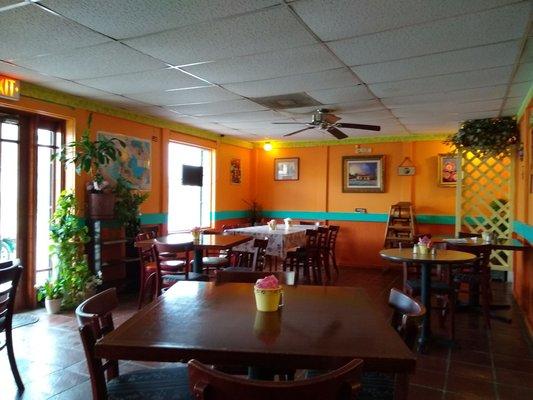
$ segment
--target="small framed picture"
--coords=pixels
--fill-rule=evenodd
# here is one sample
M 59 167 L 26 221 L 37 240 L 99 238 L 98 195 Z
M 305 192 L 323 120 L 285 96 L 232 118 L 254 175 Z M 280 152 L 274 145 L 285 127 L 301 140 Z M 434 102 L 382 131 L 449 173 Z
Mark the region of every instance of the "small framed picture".
M 299 158 L 278 158 L 274 160 L 274 179 L 278 181 L 283 180 L 299 180 Z
M 231 159 L 230 162 L 230 180 L 231 184 L 241 184 L 241 160 L 239 159 Z
M 381 192 L 385 192 L 384 177 L 384 155 L 378 155 L 376 156 L 344 156 L 342 162 L 343 162 L 342 191 L 348 193 Z
M 453 154 L 438 154 L 438 185 L 445 187 L 455 187 L 457 183 L 457 156 Z

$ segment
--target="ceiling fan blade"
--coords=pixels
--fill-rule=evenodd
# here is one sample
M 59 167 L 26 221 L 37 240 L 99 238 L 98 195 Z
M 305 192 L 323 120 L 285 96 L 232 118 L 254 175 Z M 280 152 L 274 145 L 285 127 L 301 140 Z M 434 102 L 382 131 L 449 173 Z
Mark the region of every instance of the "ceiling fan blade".
M 308 125 L 308 123 L 292 122 L 272 122 L 272 124 L 293 124 L 304 125 Z
M 300 132 L 311 129 L 314 129 L 314 127 L 310 126 L 312 127 L 307 127 L 290 133 L 288 134 L 283 135 L 284 137 L 291 136 Z
M 365 130 L 379 131 L 381 130 L 380 126 L 372 125 L 360 124 L 348 123 L 344 123 L 340 122 L 342 123 L 337 123 L 335 126 L 342 128 L 360 129 Z
M 343 139 L 348 137 L 348 135 L 347 135 L 335 127 L 334 126 L 330 126 L 332 127 L 327 128 L 327 132 L 328 132 L 334 136 L 338 139 Z

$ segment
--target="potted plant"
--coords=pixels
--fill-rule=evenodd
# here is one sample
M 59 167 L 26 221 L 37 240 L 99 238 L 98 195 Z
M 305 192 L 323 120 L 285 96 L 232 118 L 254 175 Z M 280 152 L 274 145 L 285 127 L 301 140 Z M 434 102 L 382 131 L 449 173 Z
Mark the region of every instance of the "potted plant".
M 134 257 L 137 255 L 137 251 L 133 246 L 133 242 L 136 236 L 140 231 L 140 206 L 149 196 L 148 192 L 142 193 L 132 188 L 131 182 L 121 177 L 117 179 L 117 183 L 113 191 L 116 200 L 115 201 L 114 209 L 115 219 L 124 227 L 126 239 L 128 240 L 126 250 L 128 255 Z
M 515 117 L 503 117 L 499 118 L 490 118 L 465 121 L 457 132 L 446 140 L 445 143 L 454 146 L 457 150 L 464 151 L 470 151 L 480 157 L 499 157 L 509 155 L 510 149 L 518 143 L 519 137 L 517 124 Z
M 261 221 L 261 211 L 262 210 L 260 204 L 254 200 L 250 201 L 247 201 L 243 199 L 243 202 L 247 204 L 249 207 L 248 213 L 250 221 L 252 225 L 252 226 Z
M 112 218 L 115 200 L 114 194 L 105 190 L 108 184 L 104 179 L 100 168 L 116 160 L 121 156 L 121 150 L 116 146 L 125 147 L 125 143 L 117 138 L 109 138 L 103 137 L 93 141 L 90 138 L 90 132 L 92 120 L 92 112 L 88 118 L 87 127 L 78 141 L 73 141 L 65 145 L 60 152 L 53 156 L 63 162 L 74 164 L 78 175 L 84 172 L 90 175 L 91 181 L 87 186 L 88 192 L 88 206 L 89 216 L 96 219 L 107 218 Z
M 88 229 L 76 215 L 77 203 L 75 196 L 71 191 L 63 191 L 58 199 L 55 211 L 50 222 L 50 239 L 51 243 L 49 248 L 51 255 L 55 258 L 54 262 L 55 266 L 54 268 L 57 279 L 61 285 L 63 296 L 63 306 L 70 308 L 74 307 L 85 298 L 87 286 L 95 277 L 90 270 L 88 264 L 84 246 L 89 240 Z
M 45 304 L 45 308 L 49 314 L 56 314 L 60 311 L 61 305 L 63 298 L 62 285 L 59 280 L 52 280 L 48 279 L 44 284 L 44 285 L 38 288 L 37 295 L 38 301 L 42 301 L 44 298 Z

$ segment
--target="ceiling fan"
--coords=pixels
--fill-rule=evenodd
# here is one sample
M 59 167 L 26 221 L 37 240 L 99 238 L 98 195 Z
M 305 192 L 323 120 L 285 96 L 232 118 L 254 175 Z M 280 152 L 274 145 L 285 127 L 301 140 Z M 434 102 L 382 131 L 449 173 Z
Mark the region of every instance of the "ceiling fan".
M 338 122 L 341 118 L 331 114 L 329 109 L 317 109 L 312 116 L 312 121 L 308 123 L 292 122 L 273 122 L 273 124 L 291 124 L 308 125 L 308 127 L 283 135 L 285 137 L 290 136 L 308 130 L 317 128 L 325 130 L 338 139 L 343 139 L 349 136 L 337 128 L 346 128 L 367 130 L 376 131 L 380 131 L 380 126 L 372 125 L 349 123 Z

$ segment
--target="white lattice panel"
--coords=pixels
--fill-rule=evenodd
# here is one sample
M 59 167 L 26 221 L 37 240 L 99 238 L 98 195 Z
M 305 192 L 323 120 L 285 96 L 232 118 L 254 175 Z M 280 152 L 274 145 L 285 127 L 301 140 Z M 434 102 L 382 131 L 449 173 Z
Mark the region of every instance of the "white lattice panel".
M 460 163 L 462 172 L 459 176 L 457 191 L 458 202 L 457 206 L 458 216 L 456 224 L 456 231 L 466 231 L 477 233 L 484 231 L 495 232 L 499 238 L 511 238 L 513 218 L 513 157 L 496 158 L 490 157 L 479 157 L 470 152 L 465 152 L 460 155 Z M 508 271 L 512 270 L 512 255 L 510 251 L 494 251 L 491 258 L 491 267 L 494 269 Z

